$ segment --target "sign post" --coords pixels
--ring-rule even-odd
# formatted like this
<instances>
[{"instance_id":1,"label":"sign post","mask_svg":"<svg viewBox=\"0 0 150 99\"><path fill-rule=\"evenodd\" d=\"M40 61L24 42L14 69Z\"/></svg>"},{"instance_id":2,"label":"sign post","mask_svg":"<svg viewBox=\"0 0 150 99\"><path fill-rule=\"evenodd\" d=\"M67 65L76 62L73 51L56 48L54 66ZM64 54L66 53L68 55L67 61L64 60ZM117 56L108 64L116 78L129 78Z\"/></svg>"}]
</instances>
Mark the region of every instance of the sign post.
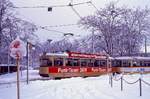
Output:
<instances>
[{"instance_id":1,"label":"sign post","mask_svg":"<svg viewBox=\"0 0 150 99\"><path fill-rule=\"evenodd\" d=\"M17 63L17 99L20 99L20 80L19 77L20 79L19 75L20 71L19 61L19 57L16 59Z\"/></svg>"},{"instance_id":2,"label":"sign post","mask_svg":"<svg viewBox=\"0 0 150 99\"><path fill-rule=\"evenodd\" d=\"M25 48L23 41L22 41L18 38L15 39L15 40L11 42L10 47L10 56L14 58L15 60L16 58L17 72L17 99L20 99L20 79L19 75L20 71L20 67L19 62L20 58L22 58L25 54L26 53Z\"/></svg>"}]
</instances>

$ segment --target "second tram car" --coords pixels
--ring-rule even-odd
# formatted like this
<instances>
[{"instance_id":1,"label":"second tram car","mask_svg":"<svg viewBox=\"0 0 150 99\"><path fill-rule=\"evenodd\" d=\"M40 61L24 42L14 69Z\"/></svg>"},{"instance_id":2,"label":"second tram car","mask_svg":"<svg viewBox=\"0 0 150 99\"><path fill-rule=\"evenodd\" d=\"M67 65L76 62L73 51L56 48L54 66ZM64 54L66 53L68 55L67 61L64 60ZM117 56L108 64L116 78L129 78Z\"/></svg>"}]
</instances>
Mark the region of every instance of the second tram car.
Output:
<instances>
[{"instance_id":1,"label":"second tram car","mask_svg":"<svg viewBox=\"0 0 150 99\"><path fill-rule=\"evenodd\" d=\"M64 53L46 53L41 56L40 61L41 64L40 65L39 74L42 76L47 77L58 78L75 77L80 77L97 76L103 74L105 74L112 71L111 68L111 66L109 60L109 56L106 54L89 54L85 53L71 52L68 52Z\"/></svg>"},{"instance_id":2,"label":"second tram car","mask_svg":"<svg viewBox=\"0 0 150 99\"><path fill-rule=\"evenodd\" d=\"M119 57L111 58L112 68L112 72L115 73L150 73L150 57L146 57L134 56L130 57L126 56L127 57Z\"/></svg>"}]
</instances>

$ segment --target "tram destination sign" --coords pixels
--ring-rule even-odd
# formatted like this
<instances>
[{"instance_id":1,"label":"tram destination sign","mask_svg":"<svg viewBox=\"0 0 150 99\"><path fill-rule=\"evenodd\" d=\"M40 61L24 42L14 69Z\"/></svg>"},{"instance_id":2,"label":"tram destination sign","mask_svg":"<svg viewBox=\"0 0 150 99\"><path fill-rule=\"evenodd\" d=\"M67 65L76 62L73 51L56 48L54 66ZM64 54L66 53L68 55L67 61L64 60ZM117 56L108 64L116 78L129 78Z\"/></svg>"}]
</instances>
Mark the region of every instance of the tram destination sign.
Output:
<instances>
[{"instance_id":1,"label":"tram destination sign","mask_svg":"<svg viewBox=\"0 0 150 99\"><path fill-rule=\"evenodd\" d=\"M95 58L93 59L98 58L105 58L103 59L107 58L106 55L102 54L103 55L99 54L92 54L82 53L72 52L67 53L69 54L69 57L73 57L82 58Z\"/></svg>"}]
</instances>

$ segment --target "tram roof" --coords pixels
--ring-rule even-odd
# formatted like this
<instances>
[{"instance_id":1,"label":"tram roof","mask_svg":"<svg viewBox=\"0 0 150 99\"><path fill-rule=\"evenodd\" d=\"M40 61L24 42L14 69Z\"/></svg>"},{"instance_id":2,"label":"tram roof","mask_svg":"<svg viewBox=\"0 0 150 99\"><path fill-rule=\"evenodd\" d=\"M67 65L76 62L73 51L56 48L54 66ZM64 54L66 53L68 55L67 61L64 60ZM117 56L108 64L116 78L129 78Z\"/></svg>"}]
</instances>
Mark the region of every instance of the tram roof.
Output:
<instances>
[{"instance_id":1,"label":"tram roof","mask_svg":"<svg viewBox=\"0 0 150 99\"><path fill-rule=\"evenodd\" d=\"M150 57L146 57L136 56L130 56L132 57L126 56L122 56L124 57L115 57L110 59L124 60L137 60L135 59L142 60L150 60Z\"/></svg>"},{"instance_id":2,"label":"tram roof","mask_svg":"<svg viewBox=\"0 0 150 99\"><path fill-rule=\"evenodd\" d=\"M64 57L68 57L68 55L65 51L64 53L46 53L47 56L59 56Z\"/></svg>"},{"instance_id":3,"label":"tram roof","mask_svg":"<svg viewBox=\"0 0 150 99\"><path fill-rule=\"evenodd\" d=\"M49 56L60 57L64 57L77 58L107 58L107 55L102 53L100 54L92 54L86 53L72 52L64 52L60 53L45 53L42 55L41 56L45 55L43 56Z\"/></svg>"}]
</instances>

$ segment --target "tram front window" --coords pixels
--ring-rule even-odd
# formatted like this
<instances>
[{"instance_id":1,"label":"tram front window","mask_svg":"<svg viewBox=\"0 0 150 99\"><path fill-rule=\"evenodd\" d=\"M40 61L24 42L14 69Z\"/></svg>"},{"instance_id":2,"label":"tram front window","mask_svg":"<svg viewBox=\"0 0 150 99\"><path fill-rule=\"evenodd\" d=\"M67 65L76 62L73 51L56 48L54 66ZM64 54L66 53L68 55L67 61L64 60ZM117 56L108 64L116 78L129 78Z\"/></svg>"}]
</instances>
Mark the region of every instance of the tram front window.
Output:
<instances>
[{"instance_id":1,"label":"tram front window","mask_svg":"<svg viewBox=\"0 0 150 99\"><path fill-rule=\"evenodd\" d=\"M41 59L40 64L40 66L44 66L42 67L47 66L52 66L52 61L48 59Z\"/></svg>"}]
</instances>

